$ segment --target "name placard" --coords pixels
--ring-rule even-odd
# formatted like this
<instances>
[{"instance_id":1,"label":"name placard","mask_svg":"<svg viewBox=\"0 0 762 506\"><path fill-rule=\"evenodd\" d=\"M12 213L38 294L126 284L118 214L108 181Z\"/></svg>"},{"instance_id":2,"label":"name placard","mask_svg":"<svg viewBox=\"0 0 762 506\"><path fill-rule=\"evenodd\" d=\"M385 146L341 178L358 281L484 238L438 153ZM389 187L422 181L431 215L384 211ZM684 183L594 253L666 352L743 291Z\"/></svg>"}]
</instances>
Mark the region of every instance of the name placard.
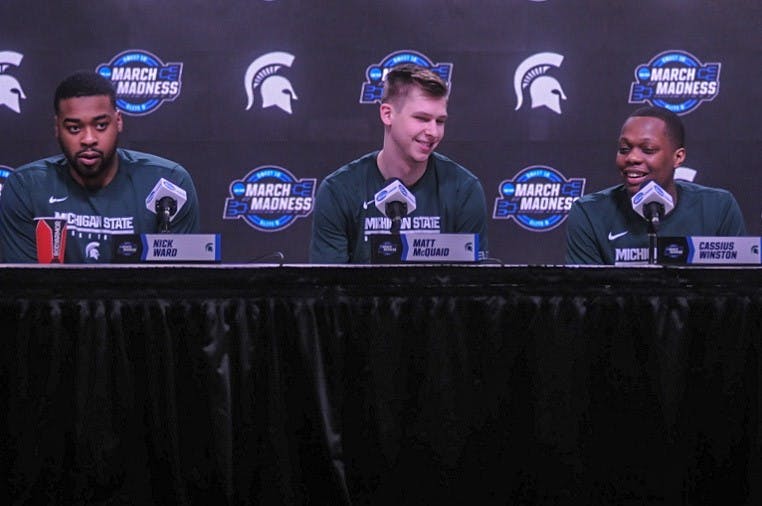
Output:
<instances>
[{"instance_id":1,"label":"name placard","mask_svg":"<svg viewBox=\"0 0 762 506\"><path fill-rule=\"evenodd\" d=\"M221 239L220 234L142 234L121 236L115 239L112 258L115 263L162 263L183 262L194 263L201 262L213 263L221 261Z\"/></svg>"},{"instance_id":2,"label":"name placard","mask_svg":"<svg viewBox=\"0 0 762 506\"><path fill-rule=\"evenodd\" d=\"M400 234L382 234L371 236L371 262L380 264L416 262L414 263L463 263L474 262L478 261L479 241L478 234L460 234L454 233L448 234L426 233L404 233Z\"/></svg>"},{"instance_id":3,"label":"name placard","mask_svg":"<svg viewBox=\"0 0 762 506\"><path fill-rule=\"evenodd\" d=\"M704 265L758 265L762 263L760 255L760 251L762 238L755 236L688 236L684 237L657 237L658 262L663 264Z\"/></svg>"}]
</instances>

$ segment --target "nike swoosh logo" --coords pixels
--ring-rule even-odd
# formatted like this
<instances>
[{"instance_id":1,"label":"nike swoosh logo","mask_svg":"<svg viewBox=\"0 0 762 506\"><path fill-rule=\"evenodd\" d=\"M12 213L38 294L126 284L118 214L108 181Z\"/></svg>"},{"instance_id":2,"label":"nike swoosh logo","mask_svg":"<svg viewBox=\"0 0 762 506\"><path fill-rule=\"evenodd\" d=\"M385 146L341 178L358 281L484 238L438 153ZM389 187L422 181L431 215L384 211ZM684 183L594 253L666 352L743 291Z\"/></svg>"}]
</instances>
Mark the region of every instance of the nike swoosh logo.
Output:
<instances>
[{"instance_id":1,"label":"nike swoosh logo","mask_svg":"<svg viewBox=\"0 0 762 506\"><path fill-rule=\"evenodd\" d=\"M67 200L68 196L58 198L51 196L49 198L49 203L52 204L62 202L66 200Z\"/></svg>"},{"instance_id":2,"label":"nike swoosh logo","mask_svg":"<svg viewBox=\"0 0 762 506\"><path fill-rule=\"evenodd\" d=\"M627 231L622 232L617 234L613 234L612 232L609 232L608 237L609 240L612 241L625 235L629 232Z\"/></svg>"}]
</instances>

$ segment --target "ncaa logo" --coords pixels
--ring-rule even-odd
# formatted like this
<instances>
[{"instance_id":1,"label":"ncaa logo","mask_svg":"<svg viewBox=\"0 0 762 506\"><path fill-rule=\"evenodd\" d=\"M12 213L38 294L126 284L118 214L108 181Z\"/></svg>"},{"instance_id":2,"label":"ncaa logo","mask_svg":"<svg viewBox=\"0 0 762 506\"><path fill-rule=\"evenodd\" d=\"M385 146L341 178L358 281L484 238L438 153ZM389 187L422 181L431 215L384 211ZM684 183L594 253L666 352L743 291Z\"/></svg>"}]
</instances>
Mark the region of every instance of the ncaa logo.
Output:
<instances>
[{"instance_id":1,"label":"ncaa logo","mask_svg":"<svg viewBox=\"0 0 762 506\"><path fill-rule=\"evenodd\" d=\"M513 219L524 229L535 232L545 232L555 228L565 221L573 202L583 195L586 180L582 178L567 179L559 172L552 167L537 165L525 168L512 179L502 181L498 187L499 197L495 199L493 218L497 220Z\"/></svg>"},{"instance_id":2,"label":"ncaa logo","mask_svg":"<svg viewBox=\"0 0 762 506\"><path fill-rule=\"evenodd\" d=\"M289 171L281 167L269 165L257 167L240 180L234 180L229 187L230 197L226 199L223 219L242 219L251 227L264 232L274 232L282 230L293 224L297 218L305 217L312 213L317 179L309 178L297 180Z\"/></svg>"},{"instance_id":3,"label":"ncaa logo","mask_svg":"<svg viewBox=\"0 0 762 506\"><path fill-rule=\"evenodd\" d=\"M421 53L413 50L402 50L389 54L383 58L380 63L368 66L366 70L366 80L362 87L359 103L364 104L370 104L380 102L382 96L383 86L383 81L389 70L398 65L409 63L415 64L428 69L441 77L449 89L453 65L452 63L439 63L435 64L427 57Z\"/></svg>"},{"instance_id":4,"label":"ncaa logo","mask_svg":"<svg viewBox=\"0 0 762 506\"><path fill-rule=\"evenodd\" d=\"M127 50L117 55L108 63L99 65L95 71L106 78L111 80L116 92L116 102L117 108L127 115L140 116L150 114L165 102L175 100L180 94L183 63L164 63L155 55L149 52L141 50Z\"/></svg>"},{"instance_id":5,"label":"ncaa logo","mask_svg":"<svg viewBox=\"0 0 762 506\"><path fill-rule=\"evenodd\" d=\"M689 114L705 101L712 101L719 93L719 79L721 67L720 63L703 63L690 53L680 50L669 50L656 55L651 61L636 68L635 73L636 81L631 84L629 103L648 103L653 106L665 108L679 115Z\"/></svg>"}]
</instances>

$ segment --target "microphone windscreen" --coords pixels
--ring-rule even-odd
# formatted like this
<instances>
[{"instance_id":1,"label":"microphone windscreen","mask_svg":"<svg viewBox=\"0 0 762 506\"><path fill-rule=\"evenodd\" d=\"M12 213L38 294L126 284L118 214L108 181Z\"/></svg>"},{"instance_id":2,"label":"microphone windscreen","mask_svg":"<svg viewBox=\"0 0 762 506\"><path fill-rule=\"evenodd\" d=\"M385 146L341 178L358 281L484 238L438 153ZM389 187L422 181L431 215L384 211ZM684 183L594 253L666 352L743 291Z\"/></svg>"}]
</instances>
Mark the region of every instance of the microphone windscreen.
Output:
<instances>
[{"instance_id":1,"label":"microphone windscreen","mask_svg":"<svg viewBox=\"0 0 762 506\"><path fill-rule=\"evenodd\" d=\"M156 208L156 203L162 199L168 197L175 201L177 205L175 214L181 209L187 200L187 191L164 178L160 178L152 190L147 197L145 203L148 210L155 214L157 213Z\"/></svg>"},{"instance_id":2,"label":"microphone windscreen","mask_svg":"<svg viewBox=\"0 0 762 506\"><path fill-rule=\"evenodd\" d=\"M399 179L395 178L385 182L384 186L375 194L375 204L378 210L385 216L389 217L387 210L387 205L391 202L399 202L406 205L407 214L412 213L416 207L416 201L415 197L409 189Z\"/></svg>"},{"instance_id":3,"label":"microphone windscreen","mask_svg":"<svg viewBox=\"0 0 762 506\"><path fill-rule=\"evenodd\" d=\"M657 203L663 206L665 215L669 213L674 207L674 202L671 196L659 184L652 180L644 184L642 188L632 197L631 202L633 210L638 214L645 219L650 219L646 212L645 207L651 203Z\"/></svg>"}]
</instances>

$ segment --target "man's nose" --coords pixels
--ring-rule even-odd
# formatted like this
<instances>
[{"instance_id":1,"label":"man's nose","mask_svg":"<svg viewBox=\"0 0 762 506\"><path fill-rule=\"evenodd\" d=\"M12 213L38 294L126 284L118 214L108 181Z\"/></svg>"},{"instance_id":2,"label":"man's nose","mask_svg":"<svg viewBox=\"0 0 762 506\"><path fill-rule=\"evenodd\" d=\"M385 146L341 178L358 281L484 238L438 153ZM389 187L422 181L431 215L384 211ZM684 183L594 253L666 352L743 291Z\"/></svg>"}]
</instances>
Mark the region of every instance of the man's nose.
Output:
<instances>
[{"instance_id":1,"label":"man's nose","mask_svg":"<svg viewBox=\"0 0 762 506\"><path fill-rule=\"evenodd\" d=\"M94 129L90 127L83 128L83 133L80 139L81 144L86 145L93 145L97 143L97 137Z\"/></svg>"},{"instance_id":2,"label":"man's nose","mask_svg":"<svg viewBox=\"0 0 762 506\"><path fill-rule=\"evenodd\" d=\"M640 150L635 149L631 149L627 155L626 159L628 163L635 164L633 163L638 163L642 161L642 157L640 151Z\"/></svg>"}]
</instances>

